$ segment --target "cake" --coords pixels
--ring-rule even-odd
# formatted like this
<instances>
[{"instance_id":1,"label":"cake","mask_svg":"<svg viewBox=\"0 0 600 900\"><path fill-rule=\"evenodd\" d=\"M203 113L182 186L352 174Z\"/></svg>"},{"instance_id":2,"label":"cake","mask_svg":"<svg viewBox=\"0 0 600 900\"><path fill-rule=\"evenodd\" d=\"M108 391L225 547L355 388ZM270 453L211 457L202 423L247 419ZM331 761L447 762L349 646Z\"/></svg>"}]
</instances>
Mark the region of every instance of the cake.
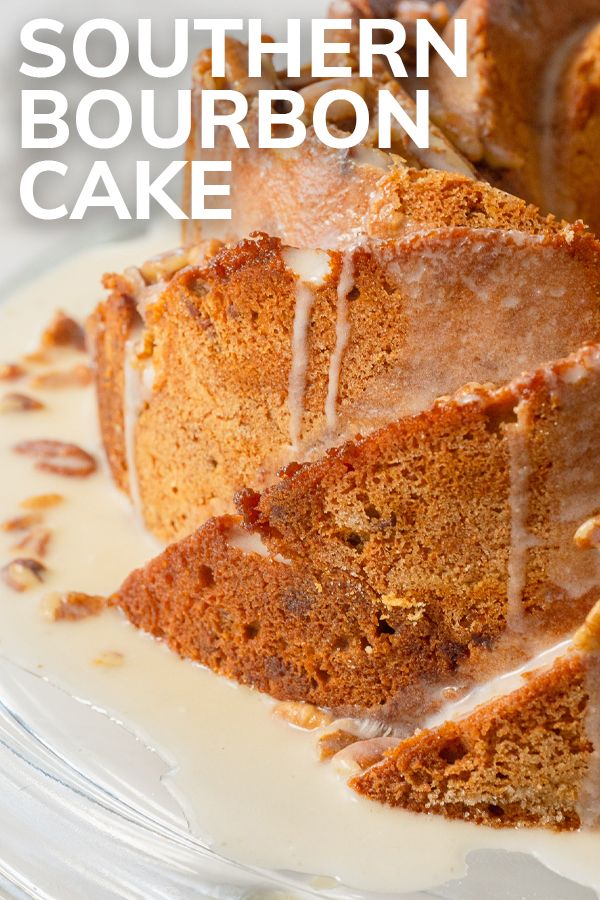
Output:
<instances>
[{"instance_id":1,"label":"cake","mask_svg":"<svg viewBox=\"0 0 600 900\"><path fill-rule=\"evenodd\" d=\"M594 106L596 1L559 9L550 25L535 0L523 4L518 35L508 5L469 1L461 6L428 3L427 16L441 30L452 13L470 18L475 80L453 93L443 69L434 74L436 128L431 153L419 154L401 137L389 154L374 149L376 134L352 151L329 151L312 137L296 152L236 150L222 136L216 151L199 151L193 133L188 156L232 157L232 219L216 239L188 224L185 247L104 280L110 294L89 320L102 434L112 474L150 530L169 544L159 556L128 577L110 599L138 627L166 642L177 653L280 700L353 720L355 731L333 730L330 743L354 790L380 803L498 826L538 825L564 831L599 825L600 507L600 244L578 217L596 210L588 157L599 144ZM549 42L556 81L552 134L561 135L561 154L550 157L557 202L540 197L542 153L528 130L533 102L546 83L540 53L524 60L527 35ZM261 86L287 84L269 64L256 82L243 77L244 47L231 39L227 46L227 84L253 97ZM523 666L532 670L526 682L465 712L453 702ZM415 4L350 0L336 4L338 14L414 17ZM381 66L371 79L349 79L350 87L369 99L380 86L407 92ZM211 82L206 54L195 69L194 103ZM314 99L328 84L306 81L306 97ZM364 721L379 737L355 741ZM529 79L522 97L515 97L516 78ZM251 103L250 134L257 124Z\"/></svg>"}]
</instances>

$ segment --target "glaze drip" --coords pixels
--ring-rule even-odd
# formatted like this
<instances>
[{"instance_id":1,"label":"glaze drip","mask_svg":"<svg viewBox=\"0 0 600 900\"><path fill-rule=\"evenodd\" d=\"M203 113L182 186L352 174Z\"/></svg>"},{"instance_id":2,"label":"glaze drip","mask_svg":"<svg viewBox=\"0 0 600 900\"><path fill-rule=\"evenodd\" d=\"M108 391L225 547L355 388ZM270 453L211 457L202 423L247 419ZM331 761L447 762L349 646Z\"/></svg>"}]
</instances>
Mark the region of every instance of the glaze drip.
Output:
<instances>
[{"instance_id":1,"label":"glaze drip","mask_svg":"<svg viewBox=\"0 0 600 900\"><path fill-rule=\"evenodd\" d=\"M310 316L314 300L314 292L312 287L298 279L296 287L296 300L292 340L292 359L289 382L288 397L288 403L290 418L290 439L292 450L296 453L299 449L302 430L302 423L304 412L304 402L308 364L308 335L310 324Z\"/></svg>"},{"instance_id":2,"label":"glaze drip","mask_svg":"<svg viewBox=\"0 0 600 900\"><path fill-rule=\"evenodd\" d=\"M143 393L142 374L137 363L137 351L140 329L136 329L125 343L123 373L123 421L125 456L130 500L136 516L141 519L142 515L142 508L138 474L136 460L136 429L139 415L143 405Z\"/></svg>"},{"instance_id":3,"label":"glaze drip","mask_svg":"<svg viewBox=\"0 0 600 900\"><path fill-rule=\"evenodd\" d=\"M521 400L516 409L517 421L505 427L509 450L510 466L510 479L509 500L511 519L511 539L508 566L507 607L507 630L514 632L521 632L524 626L523 617L522 596L526 584L527 558L528 550L537 544L537 539L527 530L527 522L529 511L529 481L531 473L531 466L527 443L529 416L529 408L526 400Z\"/></svg>"},{"instance_id":4,"label":"glaze drip","mask_svg":"<svg viewBox=\"0 0 600 900\"><path fill-rule=\"evenodd\" d=\"M354 286L354 264L352 251L348 251L343 254L342 266L337 287L336 343L330 361L328 384L328 390L325 407L326 423L330 432L335 432L337 424L337 399L342 363L350 333L350 324L348 318L348 295Z\"/></svg>"}]
</instances>

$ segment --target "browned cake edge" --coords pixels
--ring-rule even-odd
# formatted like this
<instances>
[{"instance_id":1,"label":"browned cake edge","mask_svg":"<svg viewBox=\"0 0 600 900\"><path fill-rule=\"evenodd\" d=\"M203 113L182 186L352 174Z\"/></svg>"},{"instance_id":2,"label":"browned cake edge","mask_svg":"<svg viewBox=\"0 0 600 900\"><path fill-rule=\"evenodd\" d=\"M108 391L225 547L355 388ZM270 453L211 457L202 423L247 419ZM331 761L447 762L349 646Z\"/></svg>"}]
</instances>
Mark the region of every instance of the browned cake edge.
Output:
<instances>
[{"instance_id":1,"label":"browned cake edge","mask_svg":"<svg viewBox=\"0 0 600 900\"><path fill-rule=\"evenodd\" d=\"M463 719L445 722L437 728L417 733L387 753L384 760L351 779L350 786L359 793L373 800L415 812L426 812L497 827L516 826L544 826L559 830L574 830L581 826L579 798L587 776L593 747L586 729L586 714L590 700L586 671L589 661L581 653L571 652L560 658L548 671L531 675L529 682L515 692L485 704Z\"/></svg>"}]
</instances>

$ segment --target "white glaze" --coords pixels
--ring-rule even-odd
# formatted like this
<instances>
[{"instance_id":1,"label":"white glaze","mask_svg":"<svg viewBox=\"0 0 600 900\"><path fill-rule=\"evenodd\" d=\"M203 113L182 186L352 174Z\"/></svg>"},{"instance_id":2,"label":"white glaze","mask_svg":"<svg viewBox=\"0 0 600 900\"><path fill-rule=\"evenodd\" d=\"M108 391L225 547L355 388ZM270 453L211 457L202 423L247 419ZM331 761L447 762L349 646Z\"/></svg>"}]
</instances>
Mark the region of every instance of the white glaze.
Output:
<instances>
[{"instance_id":1,"label":"white glaze","mask_svg":"<svg viewBox=\"0 0 600 900\"><path fill-rule=\"evenodd\" d=\"M315 297L313 287L298 279L295 290L295 309L292 338L292 359L290 371L288 393L288 403L290 422L290 442L293 453L299 450L302 431L302 422L304 414L306 379L309 361L308 338L310 323L310 316Z\"/></svg>"},{"instance_id":2,"label":"white glaze","mask_svg":"<svg viewBox=\"0 0 600 900\"><path fill-rule=\"evenodd\" d=\"M258 534L249 532L239 526L231 529L228 535L228 544L240 550L247 554L254 553L267 558L269 554L268 549Z\"/></svg>"},{"instance_id":3,"label":"white glaze","mask_svg":"<svg viewBox=\"0 0 600 900\"><path fill-rule=\"evenodd\" d=\"M386 809L354 796L329 766L316 762L313 734L299 732L271 714L272 704L266 699L182 661L165 648L135 631L114 612L77 623L48 623L39 616L38 603L45 590L77 589L107 594L131 569L156 553L156 543L136 525L126 499L113 488L105 471L85 481L64 480L33 470L32 461L9 452L15 441L36 437L67 439L100 452L91 389L44 393L48 412L2 417L0 436L0 506L3 518L14 514L24 496L51 491L63 492L67 501L46 515L56 535L47 561L51 570L45 588L18 596L0 584L0 652L16 663L39 674L97 708L106 710L160 754L171 770L165 782L184 807L193 832L230 857L266 867L338 876L353 887L392 892L432 887L464 874L469 850L496 848L532 853L563 875L600 889L598 834L552 834L535 830L499 831ZM144 243L123 248L105 247L91 251L38 282L0 309L0 359L13 360L15 349L31 340L31 324L49 320L57 295L66 311L81 315L90 311L100 292L96 287L100 272L149 255ZM92 664L105 651L121 651L124 664L112 669ZM0 559L8 557L9 535L1 534Z\"/></svg>"},{"instance_id":4,"label":"white glaze","mask_svg":"<svg viewBox=\"0 0 600 900\"><path fill-rule=\"evenodd\" d=\"M125 454L130 499L133 509L137 516L142 517L142 507L136 459L136 431L138 418L143 404L141 374L137 364L137 347L139 339L140 330L136 329L125 343L123 369L123 419Z\"/></svg>"},{"instance_id":5,"label":"white glaze","mask_svg":"<svg viewBox=\"0 0 600 900\"><path fill-rule=\"evenodd\" d=\"M529 480L531 472L528 450L528 405L526 400L522 400L516 408L517 421L507 426L506 431L510 460L510 480L509 501L511 517L511 539L508 566L507 609L507 629L514 632L521 632L523 625L522 593L526 584L527 558L528 550L539 542L527 531L527 521L529 510Z\"/></svg>"},{"instance_id":6,"label":"white glaze","mask_svg":"<svg viewBox=\"0 0 600 900\"><path fill-rule=\"evenodd\" d=\"M325 252L320 250L302 249L287 247L281 252L286 265L300 280L317 286L321 285L329 274L330 266L330 256Z\"/></svg>"},{"instance_id":7,"label":"white glaze","mask_svg":"<svg viewBox=\"0 0 600 900\"><path fill-rule=\"evenodd\" d=\"M328 386L325 408L326 423L330 432L335 432L337 421L337 399L341 369L344 355L350 333L350 325L348 317L348 295L354 286L354 268L353 251L344 251L342 266L337 287L336 340L335 346L330 359Z\"/></svg>"},{"instance_id":8,"label":"white glaze","mask_svg":"<svg viewBox=\"0 0 600 900\"><path fill-rule=\"evenodd\" d=\"M288 404L290 420L290 440L292 452L296 453L300 448L305 401L306 379L309 361L309 339L310 317L315 297L315 288L322 284L329 272L330 260L328 254L317 250L286 248L282 255L287 266L296 275L295 300L295 310L292 337L292 350L288 394Z\"/></svg>"},{"instance_id":9,"label":"white glaze","mask_svg":"<svg viewBox=\"0 0 600 900\"><path fill-rule=\"evenodd\" d=\"M525 677L534 671L541 671L549 668L561 656L566 652L571 645L570 640L565 640L541 652L514 670L494 677L484 684L478 685L457 701L448 703L431 715L423 726L427 728L433 728L448 720L455 721L470 714L479 706L494 699L508 694L524 686L525 682Z\"/></svg>"}]
</instances>

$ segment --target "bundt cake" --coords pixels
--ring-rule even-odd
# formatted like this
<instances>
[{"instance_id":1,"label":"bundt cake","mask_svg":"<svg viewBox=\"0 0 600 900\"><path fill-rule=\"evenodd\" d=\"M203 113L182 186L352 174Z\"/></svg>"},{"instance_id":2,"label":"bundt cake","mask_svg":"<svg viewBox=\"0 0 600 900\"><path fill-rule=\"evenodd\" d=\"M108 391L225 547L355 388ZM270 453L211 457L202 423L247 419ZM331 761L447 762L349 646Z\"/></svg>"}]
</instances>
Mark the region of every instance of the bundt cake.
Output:
<instances>
[{"instance_id":1,"label":"bundt cake","mask_svg":"<svg viewBox=\"0 0 600 900\"><path fill-rule=\"evenodd\" d=\"M386 729L386 738L364 745L339 730L339 756L355 761L349 784L361 794L392 805L495 825L541 825L565 831L600 824L600 456L600 244L581 222L570 224L538 211L594 220L598 190L587 161L599 142L595 105L597 0L566 7L529 0L519 5L468 0L462 5L429 3L425 14L441 30L454 12L470 19L473 80L453 89L443 68L433 74L436 125L431 152L421 155L400 135L389 153L376 150L376 134L354 150L330 151L311 137L296 151L235 150L223 135L216 150L201 150L193 133L188 155L233 159L232 218L217 241L189 223L184 248L104 280L111 293L90 319L102 435L114 479L130 496L148 528L171 544L155 559L129 576L111 599L135 625L164 640L178 653L284 701L315 705ZM468 711L454 702L499 675L529 666L527 682ZM407 22L424 4L338 0L335 15L397 15ZM243 75L244 47L227 43L227 82L253 98L258 86ZM380 85L408 93L381 67L371 79L350 78L347 85L369 100ZM211 86L210 58L204 54L195 70L194 103L202 103L201 86ZM328 85L304 79L306 106ZM267 84L287 84L265 63ZM338 109L332 123L343 131L350 126ZM546 650L555 656L550 667L534 662ZM556 174L550 203L548 180L543 165ZM547 152L549 139L560 138L561 152ZM543 123L533 108L544 93ZM527 64L527 41L538 42Z\"/></svg>"}]
</instances>

